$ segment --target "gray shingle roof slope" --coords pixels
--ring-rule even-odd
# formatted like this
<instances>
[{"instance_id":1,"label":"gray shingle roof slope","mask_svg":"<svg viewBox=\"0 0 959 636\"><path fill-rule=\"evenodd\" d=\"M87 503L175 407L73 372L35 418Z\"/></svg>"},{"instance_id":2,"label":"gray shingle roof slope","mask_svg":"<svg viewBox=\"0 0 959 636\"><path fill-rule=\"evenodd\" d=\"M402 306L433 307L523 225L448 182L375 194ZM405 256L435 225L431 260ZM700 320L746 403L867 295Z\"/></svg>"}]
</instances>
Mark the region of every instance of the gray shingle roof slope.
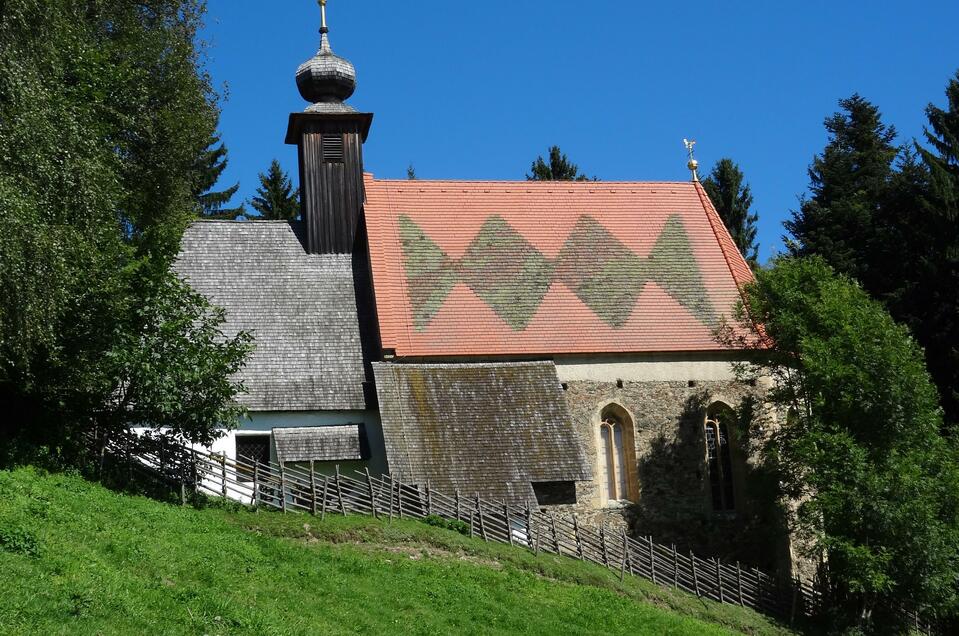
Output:
<instances>
[{"instance_id":1,"label":"gray shingle roof slope","mask_svg":"<svg viewBox=\"0 0 959 636\"><path fill-rule=\"evenodd\" d=\"M250 222L202 221L193 223L184 234L175 270L195 289L226 311L227 321L224 330L229 336L245 329L254 334L256 347L246 367L237 374L249 391L238 400L252 411L352 410L366 409L363 387L365 377L350 255L307 255L297 234L300 223L257 221Z\"/></svg>"},{"instance_id":2,"label":"gray shingle roof slope","mask_svg":"<svg viewBox=\"0 0 959 636\"><path fill-rule=\"evenodd\" d=\"M438 490L452 492L458 488L462 494L515 503L536 502L530 482L549 481L574 481L591 479L589 464L573 430L569 410L552 362L516 362L479 364L401 364L377 363L373 365L390 471L405 482L424 485L428 479Z\"/></svg>"},{"instance_id":3,"label":"gray shingle roof slope","mask_svg":"<svg viewBox=\"0 0 959 636\"><path fill-rule=\"evenodd\" d=\"M362 424L312 427L276 428L272 430L278 461L286 462L333 461L356 461L365 459Z\"/></svg>"}]
</instances>

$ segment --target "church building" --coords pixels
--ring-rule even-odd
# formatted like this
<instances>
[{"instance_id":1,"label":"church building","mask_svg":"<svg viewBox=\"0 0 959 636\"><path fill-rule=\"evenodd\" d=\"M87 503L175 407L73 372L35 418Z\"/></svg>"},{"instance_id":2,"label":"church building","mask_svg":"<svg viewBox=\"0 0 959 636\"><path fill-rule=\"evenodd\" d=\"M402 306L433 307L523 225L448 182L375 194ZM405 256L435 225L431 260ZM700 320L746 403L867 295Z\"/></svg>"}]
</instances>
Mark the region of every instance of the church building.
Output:
<instances>
[{"instance_id":1,"label":"church building","mask_svg":"<svg viewBox=\"0 0 959 636\"><path fill-rule=\"evenodd\" d=\"M299 463L312 461L322 471L365 469L453 493L576 512L586 521L618 525L633 533L723 556L738 556L753 549L743 543L755 518L748 487L750 464L734 433L737 407L763 389L736 379L732 366L745 355L719 343L714 332L732 314L752 273L695 175L689 182L576 182L387 180L364 171L363 150L374 117L345 103L355 90L355 67L331 50L324 9L320 50L296 72L296 84L308 107L290 116L286 143L298 146L301 221L197 221L185 232L177 265L180 276L227 313L226 333L252 332L256 349L239 376L248 391L239 398L250 414L213 446L230 457Z\"/></svg>"}]
</instances>

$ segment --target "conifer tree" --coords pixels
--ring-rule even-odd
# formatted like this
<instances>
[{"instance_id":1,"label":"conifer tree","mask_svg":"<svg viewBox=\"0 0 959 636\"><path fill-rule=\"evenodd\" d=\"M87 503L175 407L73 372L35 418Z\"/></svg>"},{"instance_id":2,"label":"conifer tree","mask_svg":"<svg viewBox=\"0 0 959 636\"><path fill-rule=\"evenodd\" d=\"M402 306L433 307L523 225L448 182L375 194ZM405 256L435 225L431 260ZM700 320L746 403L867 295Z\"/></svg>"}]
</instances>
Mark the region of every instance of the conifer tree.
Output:
<instances>
[{"instance_id":1,"label":"conifer tree","mask_svg":"<svg viewBox=\"0 0 959 636\"><path fill-rule=\"evenodd\" d=\"M228 152L218 133L213 133L205 150L198 156L195 168L195 178L194 193L201 208L200 213L203 218L214 219L235 219L245 214L245 210L242 204L238 207L232 208L228 207L229 203L240 187L238 183L221 191L213 190L228 164Z\"/></svg>"},{"instance_id":2,"label":"conifer tree","mask_svg":"<svg viewBox=\"0 0 959 636\"><path fill-rule=\"evenodd\" d=\"M811 197L803 200L800 207L785 224L793 239L788 248L795 255L819 255L836 270L858 280L869 288L870 274L869 256L873 243L873 230L877 210L888 193L894 170L894 162L900 150L894 143L896 132L894 128L883 123L878 108L857 94L838 102L843 110L824 120L830 138L822 154L815 157L809 171Z\"/></svg>"},{"instance_id":3,"label":"conifer tree","mask_svg":"<svg viewBox=\"0 0 959 636\"><path fill-rule=\"evenodd\" d=\"M252 207L258 212L259 218L270 220L295 220L299 215L299 191L294 189L287 173L283 171L279 162L274 158L266 174L260 172L259 179L261 184L251 202Z\"/></svg>"},{"instance_id":4,"label":"conifer tree","mask_svg":"<svg viewBox=\"0 0 959 636\"><path fill-rule=\"evenodd\" d=\"M417 177L414 165L410 163L407 169L407 180L417 180Z\"/></svg>"},{"instance_id":5,"label":"conifer tree","mask_svg":"<svg viewBox=\"0 0 959 636\"><path fill-rule=\"evenodd\" d=\"M531 173L526 175L527 180L532 181L587 181L591 179L584 174L580 173L577 165L569 161L567 155L563 153L558 146L552 146L548 151L549 159L548 163L541 155L531 164ZM593 180L597 180L594 176Z\"/></svg>"},{"instance_id":6,"label":"conifer tree","mask_svg":"<svg viewBox=\"0 0 959 636\"><path fill-rule=\"evenodd\" d=\"M728 158L722 158L713 168L709 176L703 180L703 186L740 251L752 267L757 267L758 247L756 241L758 215L750 211L753 200L749 185L744 182L744 175L735 162Z\"/></svg>"},{"instance_id":7,"label":"conifer tree","mask_svg":"<svg viewBox=\"0 0 959 636\"><path fill-rule=\"evenodd\" d=\"M913 283L903 304L910 314L910 323L920 341L926 348L928 363L933 376L937 380L948 421L959 424L959 72L950 80L946 89L947 105L945 109L930 104L926 110L929 125L924 134L928 147L916 146L927 173L928 183L912 228L913 239L916 244L915 257L910 264Z\"/></svg>"}]
</instances>

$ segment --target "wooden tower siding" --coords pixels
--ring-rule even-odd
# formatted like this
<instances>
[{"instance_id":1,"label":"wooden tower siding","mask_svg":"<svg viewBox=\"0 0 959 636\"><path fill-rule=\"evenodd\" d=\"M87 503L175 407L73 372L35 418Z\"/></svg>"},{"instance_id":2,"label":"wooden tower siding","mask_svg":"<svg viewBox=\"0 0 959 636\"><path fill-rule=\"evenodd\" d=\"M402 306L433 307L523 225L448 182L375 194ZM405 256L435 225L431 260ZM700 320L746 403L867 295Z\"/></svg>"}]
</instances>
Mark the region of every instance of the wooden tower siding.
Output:
<instances>
[{"instance_id":1,"label":"wooden tower siding","mask_svg":"<svg viewBox=\"0 0 959 636\"><path fill-rule=\"evenodd\" d=\"M299 169L301 189L301 212L307 231L307 250L313 254L352 254L357 235L364 198L362 146L368 132L372 116L367 114L336 114L304 113L291 115L287 142L298 145ZM331 150L329 143L331 138L342 143L334 142L337 151L342 146L342 157L327 156L324 149Z\"/></svg>"}]
</instances>

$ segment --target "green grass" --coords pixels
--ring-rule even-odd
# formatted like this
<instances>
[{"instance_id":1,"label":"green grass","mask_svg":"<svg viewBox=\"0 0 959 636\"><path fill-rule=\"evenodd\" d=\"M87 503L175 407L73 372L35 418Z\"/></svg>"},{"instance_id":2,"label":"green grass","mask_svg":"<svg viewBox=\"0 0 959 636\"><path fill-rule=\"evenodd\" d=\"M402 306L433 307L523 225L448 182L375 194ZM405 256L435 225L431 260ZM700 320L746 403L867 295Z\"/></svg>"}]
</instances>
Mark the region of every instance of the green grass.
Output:
<instances>
[{"instance_id":1,"label":"green grass","mask_svg":"<svg viewBox=\"0 0 959 636\"><path fill-rule=\"evenodd\" d=\"M328 517L324 522L304 515L250 512L242 509L181 507L115 493L77 477L21 469L0 474L0 626L1 634L345 634L350 633L479 634L789 634L787 630L748 610L708 602L632 578L621 584L616 574L586 563L470 539L448 530L410 521L377 521L361 517Z\"/></svg>"}]
</instances>

